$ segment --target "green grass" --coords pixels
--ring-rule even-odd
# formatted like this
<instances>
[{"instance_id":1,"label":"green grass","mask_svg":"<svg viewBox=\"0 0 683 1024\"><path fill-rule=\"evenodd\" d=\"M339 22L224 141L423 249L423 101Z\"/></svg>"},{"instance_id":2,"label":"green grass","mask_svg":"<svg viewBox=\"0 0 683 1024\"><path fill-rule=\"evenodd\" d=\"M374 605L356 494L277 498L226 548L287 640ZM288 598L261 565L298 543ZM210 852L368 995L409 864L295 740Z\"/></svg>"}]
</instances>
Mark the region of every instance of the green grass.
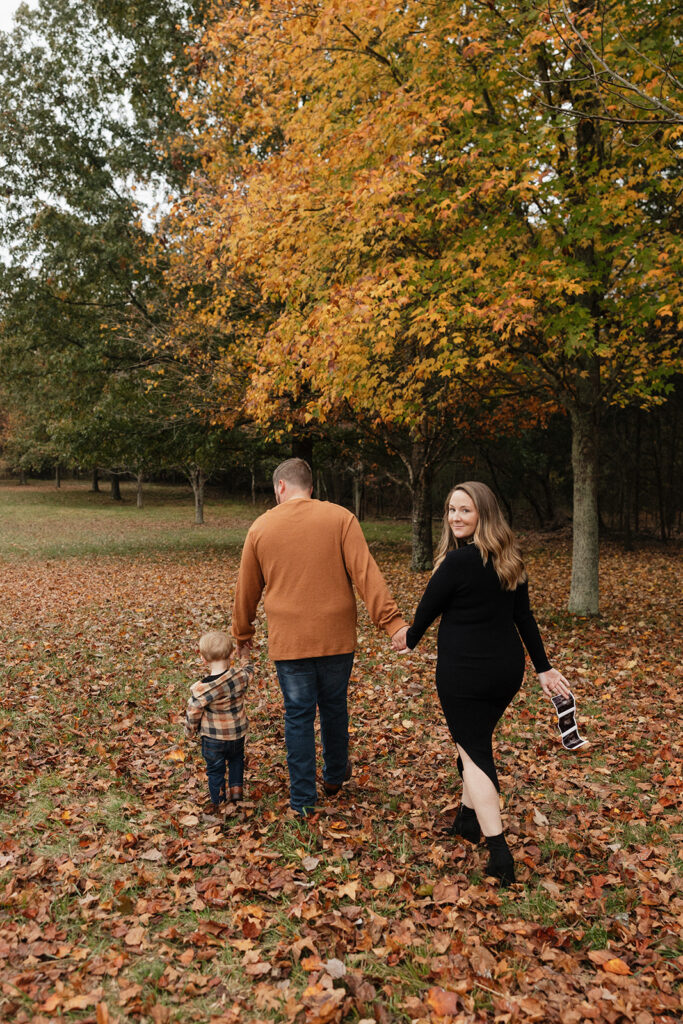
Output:
<instances>
[{"instance_id":1,"label":"green grass","mask_svg":"<svg viewBox=\"0 0 683 1024\"><path fill-rule=\"evenodd\" d=\"M55 559L98 556L119 557L188 552L230 551L238 554L249 526L271 503L260 499L256 505L226 498L207 488L203 525L195 525L193 496L190 490L171 485L149 484L144 486L144 507L138 510L135 501L135 490L132 484L121 483L122 502L113 501L107 489L93 494L86 482L67 481L57 490L52 482L40 481L21 487L10 481L0 481L0 514L4 518L0 536L0 557L11 561L26 559ZM362 523L366 538L373 547L402 547L410 543L410 523L405 521L383 520Z\"/></svg>"}]
</instances>

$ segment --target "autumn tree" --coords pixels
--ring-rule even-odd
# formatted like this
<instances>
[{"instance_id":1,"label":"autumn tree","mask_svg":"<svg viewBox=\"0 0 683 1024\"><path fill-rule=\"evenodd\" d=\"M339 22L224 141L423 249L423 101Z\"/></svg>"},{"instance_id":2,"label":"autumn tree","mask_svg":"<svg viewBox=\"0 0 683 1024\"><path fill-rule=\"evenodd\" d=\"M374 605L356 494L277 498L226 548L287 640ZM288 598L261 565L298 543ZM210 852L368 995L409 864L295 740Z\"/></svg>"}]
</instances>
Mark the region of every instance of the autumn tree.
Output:
<instances>
[{"instance_id":1,"label":"autumn tree","mask_svg":"<svg viewBox=\"0 0 683 1024\"><path fill-rule=\"evenodd\" d=\"M6 256L0 270L2 385L5 402L22 414L10 421L20 425L24 461L42 457L47 437L55 457L139 473L154 460L159 464L159 420L146 397L154 354L148 345L153 328L150 297L158 292L158 276L145 261L154 224L153 201L184 178L185 164L165 148L166 138L179 127L170 90L169 69L192 31L192 3L119 5L59 0L20 10L12 34L0 34L0 187L4 200L0 221L0 238ZM32 427L36 451L29 451Z\"/></svg>"},{"instance_id":2,"label":"autumn tree","mask_svg":"<svg viewBox=\"0 0 683 1024\"><path fill-rule=\"evenodd\" d=\"M645 55L632 74L639 90L658 98L679 76L667 43L681 16L676 8L639 2L604 7L594 0L565 9L574 31L568 39L551 10L498 3L468 5L320 0L312 4L213 4L213 18L194 56L198 82L185 111L202 151L202 167L174 221L178 237L193 243L209 271L200 316L219 319L246 277L266 314L245 333L255 365L249 397L256 416L269 423L275 409L318 424L344 412L380 432L403 458L416 495L414 519L420 519L420 476L468 423L467 396L499 391L556 403L570 416L573 437L574 545L570 610L587 614L598 611L597 487L600 413L609 403L660 401L677 362L680 336L676 312L682 273L677 204L681 126L633 115L632 96L601 88L599 67L589 73L575 55L582 39L611 66ZM429 561L418 537L416 567Z\"/></svg>"}]
</instances>

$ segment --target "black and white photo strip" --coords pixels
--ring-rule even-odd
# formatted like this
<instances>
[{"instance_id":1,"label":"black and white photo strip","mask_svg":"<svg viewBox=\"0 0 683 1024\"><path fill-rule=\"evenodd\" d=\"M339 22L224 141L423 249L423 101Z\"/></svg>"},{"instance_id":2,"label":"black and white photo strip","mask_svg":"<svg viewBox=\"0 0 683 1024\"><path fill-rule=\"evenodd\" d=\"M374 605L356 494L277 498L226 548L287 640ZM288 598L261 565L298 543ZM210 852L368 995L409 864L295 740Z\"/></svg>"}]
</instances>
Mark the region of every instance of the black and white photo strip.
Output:
<instances>
[{"instance_id":1,"label":"black and white photo strip","mask_svg":"<svg viewBox=\"0 0 683 1024\"><path fill-rule=\"evenodd\" d=\"M570 693L569 697L558 695L552 698L552 702L555 708L558 718L558 725L563 746L567 749L574 750L585 745L588 742L579 735L575 717L576 705L574 696Z\"/></svg>"}]
</instances>

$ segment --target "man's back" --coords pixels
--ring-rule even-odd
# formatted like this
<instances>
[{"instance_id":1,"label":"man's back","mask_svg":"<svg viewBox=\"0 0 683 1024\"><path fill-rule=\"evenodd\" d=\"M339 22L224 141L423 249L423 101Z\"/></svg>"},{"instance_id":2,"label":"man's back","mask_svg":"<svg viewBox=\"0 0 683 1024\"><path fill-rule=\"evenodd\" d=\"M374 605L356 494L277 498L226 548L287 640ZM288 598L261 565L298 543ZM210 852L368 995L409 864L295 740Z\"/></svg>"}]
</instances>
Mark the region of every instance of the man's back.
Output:
<instances>
[{"instance_id":1,"label":"man's back","mask_svg":"<svg viewBox=\"0 0 683 1024\"><path fill-rule=\"evenodd\" d=\"M371 556L359 525L352 513L338 505L306 498L291 498L260 516L251 527L244 546L235 600L233 630L238 643L245 643L252 634L251 625L262 590L265 585L264 605L269 625L269 654L275 660L297 659L346 653L354 650L356 641L356 605L352 584L356 585L375 623L388 630L393 621L402 624L398 611Z\"/></svg>"}]
</instances>

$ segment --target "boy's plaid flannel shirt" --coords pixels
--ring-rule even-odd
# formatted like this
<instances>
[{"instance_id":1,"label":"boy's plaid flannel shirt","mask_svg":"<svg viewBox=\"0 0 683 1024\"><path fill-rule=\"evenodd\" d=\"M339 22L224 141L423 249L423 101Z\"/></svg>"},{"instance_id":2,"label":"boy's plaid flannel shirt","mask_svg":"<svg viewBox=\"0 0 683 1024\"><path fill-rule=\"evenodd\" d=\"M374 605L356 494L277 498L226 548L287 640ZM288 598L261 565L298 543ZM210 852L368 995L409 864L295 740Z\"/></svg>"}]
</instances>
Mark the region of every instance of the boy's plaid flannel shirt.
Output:
<instances>
[{"instance_id":1,"label":"boy's plaid flannel shirt","mask_svg":"<svg viewBox=\"0 0 683 1024\"><path fill-rule=\"evenodd\" d=\"M226 741L236 740L246 735L248 723L244 706L244 697L247 683L252 679L254 669L251 663L232 667L217 677L206 677L191 687L191 696L187 705L185 725L185 734L188 739L199 734L214 739Z\"/></svg>"}]
</instances>

